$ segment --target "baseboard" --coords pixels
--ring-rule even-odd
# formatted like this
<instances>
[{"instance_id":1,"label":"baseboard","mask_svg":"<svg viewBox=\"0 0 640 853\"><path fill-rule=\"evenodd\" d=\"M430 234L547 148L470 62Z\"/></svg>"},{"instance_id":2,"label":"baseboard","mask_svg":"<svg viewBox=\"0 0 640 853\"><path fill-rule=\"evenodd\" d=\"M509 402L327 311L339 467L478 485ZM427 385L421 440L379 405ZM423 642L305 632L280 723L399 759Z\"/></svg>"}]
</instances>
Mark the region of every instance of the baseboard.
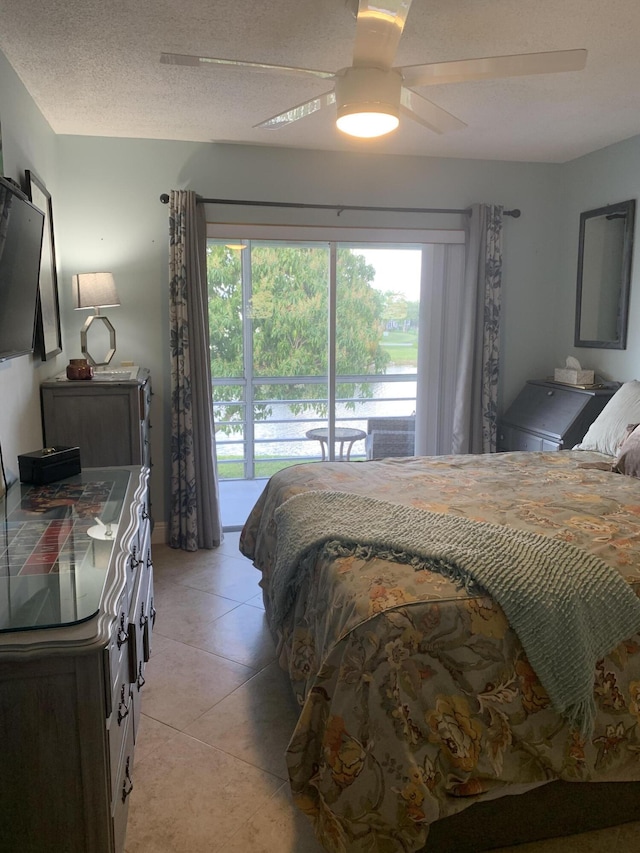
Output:
<instances>
[{"instance_id":1,"label":"baseboard","mask_svg":"<svg viewBox=\"0 0 640 853\"><path fill-rule=\"evenodd\" d=\"M166 522L154 523L151 539L151 545L166 544L168 540L168 526Z\"/></svg>"},{"instance_id":2,"label":"baseboard","mask_svg":"<svg viewBox=\"0 0 640 853\"><path fill-rule=\"evenodd\" d=\"M154 524L151 539L151 545L168 544L168 524L165 522L159 522ZM222 528L224 533L238 532L242 530L243 525L238 526L230 526Z\"/></svg>"}]
</instances>

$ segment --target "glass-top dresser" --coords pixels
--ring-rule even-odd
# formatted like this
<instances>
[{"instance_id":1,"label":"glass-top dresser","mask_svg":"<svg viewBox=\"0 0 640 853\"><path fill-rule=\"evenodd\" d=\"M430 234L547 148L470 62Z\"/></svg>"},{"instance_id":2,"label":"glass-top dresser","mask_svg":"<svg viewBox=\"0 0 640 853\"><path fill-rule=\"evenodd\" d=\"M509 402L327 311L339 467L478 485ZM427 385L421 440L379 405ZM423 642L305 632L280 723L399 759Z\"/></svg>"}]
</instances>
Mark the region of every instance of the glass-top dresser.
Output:
<instances>
[{"instance_id":1,"label":"glass-top dresser","mask_svg":"<svg viewBox=\"0 0 640 853\"><path fill-rule=\"evenodd\" d=\"M149 658L155 617L148 500L148 468L133 466L84 470L81 474L46 486L13 485L0 503L0 729L3 772L0 776L0 851L123 853L129 795L133 785L133 761L145 667Z\"/></svg>"}]
</instances>

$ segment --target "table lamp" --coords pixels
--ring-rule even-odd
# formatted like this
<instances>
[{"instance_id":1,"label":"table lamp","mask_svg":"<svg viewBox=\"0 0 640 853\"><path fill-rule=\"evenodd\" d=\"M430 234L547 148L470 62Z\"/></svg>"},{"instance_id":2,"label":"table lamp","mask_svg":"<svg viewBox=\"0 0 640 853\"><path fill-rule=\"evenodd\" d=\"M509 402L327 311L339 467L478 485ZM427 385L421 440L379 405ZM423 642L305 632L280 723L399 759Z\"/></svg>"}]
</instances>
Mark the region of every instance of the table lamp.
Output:
<instances>
[{"instance_id":1,"label":"table lamp","mask_svg":"<svg viewBox=\"0 0 640 853\"><path fill-rule=\"evenodd\" d=\"M88 317L81 330L81 350L91 365L96 366L108 365L116 351L116 337L115 330L108 318L100 314L100 308L120 306L120 301L115 286L113 274L109 272L97 272L72 275L72 281L74 306L76 310L93 309L95 313ZM87 346L87 334L90 327L96 321L101 321L109 331L109 348L103 360L98 362L89 352Z\"/></svg>"}]
</instances>

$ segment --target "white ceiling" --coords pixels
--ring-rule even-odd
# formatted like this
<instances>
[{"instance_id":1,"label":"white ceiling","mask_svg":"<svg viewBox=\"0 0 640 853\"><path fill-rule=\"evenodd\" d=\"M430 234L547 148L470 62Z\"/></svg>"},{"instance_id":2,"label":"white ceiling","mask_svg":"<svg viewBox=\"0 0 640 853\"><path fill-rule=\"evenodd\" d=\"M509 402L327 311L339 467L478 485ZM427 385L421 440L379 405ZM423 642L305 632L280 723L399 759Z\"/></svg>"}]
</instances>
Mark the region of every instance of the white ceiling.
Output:
<instances>
[{"instance_id":1,"label":"white ceiling","mask_svg":"<svg viewBox=\"0 0 640 853\"><path fill-rule=\"evenodd\" d=\"M0 0L0 46L56 133L214 142L229 142L416 155L563 162L640 133L640 0L413 0L395 63L399 65L586 47L588 55L585 71L504 80L431 86L417 91L467 123L466 129L440 136L404 118L398 132L374 141L353 141L336 131L331 112L326 110L278 130L254 129L256 123L332 88L321 80L268 75L238 68L166 66L159 63L160 52L213 56L334 71L350 65L355 27L354 0L47 0Z\"/></svg>"}]
</instances>

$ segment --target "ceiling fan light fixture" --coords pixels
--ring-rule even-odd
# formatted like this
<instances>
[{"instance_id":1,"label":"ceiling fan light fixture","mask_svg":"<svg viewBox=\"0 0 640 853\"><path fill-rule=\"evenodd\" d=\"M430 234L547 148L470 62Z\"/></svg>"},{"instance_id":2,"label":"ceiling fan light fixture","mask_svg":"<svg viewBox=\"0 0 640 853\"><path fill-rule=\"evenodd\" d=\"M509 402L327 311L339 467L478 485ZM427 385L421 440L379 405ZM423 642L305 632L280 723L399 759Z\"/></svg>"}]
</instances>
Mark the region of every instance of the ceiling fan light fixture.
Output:
<instances>
[{"instance_id":1,"label":"ceiling fan light fixture","mask_svg":"<svg viewBox=\"0 0 640 853\"><path fill-rule=\"evenodd\" d=\"M344 113L338 117L336 122L338 129L349 135L361 138L375 138L386 134L396 129L399 124L399 117L389 112L378 111L374 112L370 111L371 105L366 105L364 110L359 110L358 105L354 105L351 112Z\"/></svg>"},{"instance_id":2,"label":"ceiling fan light fixture","mask_svg":"<svg viewBox=\"0 0 640 853\"><path fill-rule=\"evenodd\" d=\"M402 82L400 75L391 69L385 69L355 66L344 70L337 75L336 88L337 125L338 129L350 135L362 138L374 138L388 133L398 128Z\"/></svg>"}]
</instances>

